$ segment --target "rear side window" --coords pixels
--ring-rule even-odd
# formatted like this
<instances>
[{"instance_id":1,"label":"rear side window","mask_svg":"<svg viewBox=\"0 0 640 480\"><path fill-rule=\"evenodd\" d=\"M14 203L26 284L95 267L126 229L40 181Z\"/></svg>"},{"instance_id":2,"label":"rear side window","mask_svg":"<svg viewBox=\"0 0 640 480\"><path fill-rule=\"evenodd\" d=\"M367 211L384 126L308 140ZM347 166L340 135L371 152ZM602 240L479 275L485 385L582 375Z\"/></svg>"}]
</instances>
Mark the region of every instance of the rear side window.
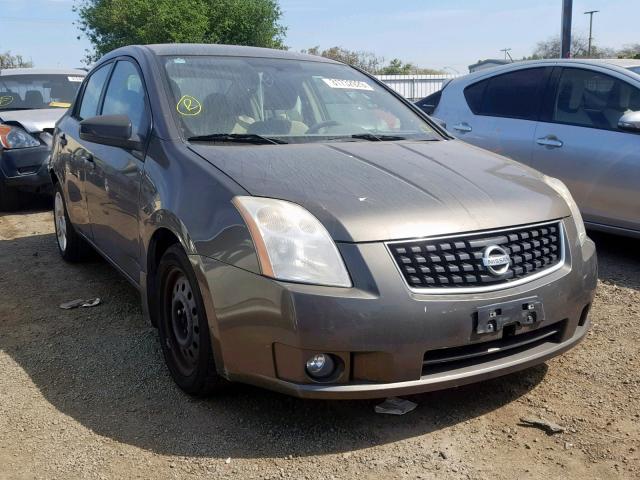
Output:
<instances>
[{"instance_id":1,"label":"rear side window","mask_svg":"<svg viewBox=\"0 0 640 480\"><path fill-rule=\"evenodd\" d=\"M485 90L490 80L484 80L471 85L465 88L464 93L467 102L470 108L474 114L481 114L482 106L482 102L484 95Z\"/></svg>"},{"instance_id":2,"label":"rear side window","mask_svg":"<svg viewBox=\"0 0 640 480\"><path fill-rule=\"evenodd\" d=\"M98 107L102 90L107 79L111 67L111 63L100 68L91 74L83 93L78 116L79 116L80 120L92 117L97 115Z\"/></svg>"},{"instance_id":3,"label":"rear side window","mask_svg":"<svg viewBox=\"0 0 640 480\"><path fill-rule=\"evenodd\" d=\"M547 77L547 68L534 68L515 71L493 77L467 87L464 92L469 107L475 114L482 115L533 120L537 119L544 87Z\"/></svg>"}]
</instances>

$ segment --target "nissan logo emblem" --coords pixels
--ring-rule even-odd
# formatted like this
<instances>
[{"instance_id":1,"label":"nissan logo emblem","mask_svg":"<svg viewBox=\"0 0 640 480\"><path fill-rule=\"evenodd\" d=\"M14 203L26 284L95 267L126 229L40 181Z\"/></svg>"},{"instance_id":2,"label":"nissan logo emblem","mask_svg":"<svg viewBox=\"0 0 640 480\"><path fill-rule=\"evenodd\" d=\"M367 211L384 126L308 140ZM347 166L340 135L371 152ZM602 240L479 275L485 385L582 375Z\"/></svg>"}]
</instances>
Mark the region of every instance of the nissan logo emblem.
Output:
<instances>
[{"instance_id":1,"label":"nissan logo emblem","mask_svg":"<svg viewBox=\"0 0 640 480\"><path fill-rule=\"evenodd\" d=\"M510 257L504 248L496 245L491 245L486 248L483 253L482 262L491 274L496 276L505 274L508 270L510 265Z\"/></svg>"}]
</instances>

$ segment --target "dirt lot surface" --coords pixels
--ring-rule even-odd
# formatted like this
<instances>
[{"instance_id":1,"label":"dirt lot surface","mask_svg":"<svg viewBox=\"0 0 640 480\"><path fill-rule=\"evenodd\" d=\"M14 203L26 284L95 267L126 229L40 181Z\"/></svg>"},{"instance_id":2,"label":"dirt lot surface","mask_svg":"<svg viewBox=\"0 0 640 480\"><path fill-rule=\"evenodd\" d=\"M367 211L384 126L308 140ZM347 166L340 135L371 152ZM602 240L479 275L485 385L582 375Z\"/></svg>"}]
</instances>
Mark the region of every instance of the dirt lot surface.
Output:
<instances>
[{"instance_id":1,"label":"dirt lot surface","mask_svg":"<svg viewBox=\"0 0 640 480\"><path fill-rule=\"evenodd\" d=\"M50 212L39 211L0 216L0 479L185 478L239 478L376 479L380 478L475 479L640 478L640 255L637 241L602 235L595 236L600 254L600 286L591 317L594 326L585 341L567 354L544 365L492 381L453 390L409 397L419 404L415 411L399 418L374 414L375 401L324 402L299 400L251 387L237 387L213 399L194 400L175 388L163 364L155 330L143 322L137 294L111 267L99 260L79 266L65 264L57 254ZM552 435L519 424L522 416L540 416L566 427L566 432ZM101 296L103 304L93 309L59 310L58 304L75 298Z\"/></svg>"}]
</instances>

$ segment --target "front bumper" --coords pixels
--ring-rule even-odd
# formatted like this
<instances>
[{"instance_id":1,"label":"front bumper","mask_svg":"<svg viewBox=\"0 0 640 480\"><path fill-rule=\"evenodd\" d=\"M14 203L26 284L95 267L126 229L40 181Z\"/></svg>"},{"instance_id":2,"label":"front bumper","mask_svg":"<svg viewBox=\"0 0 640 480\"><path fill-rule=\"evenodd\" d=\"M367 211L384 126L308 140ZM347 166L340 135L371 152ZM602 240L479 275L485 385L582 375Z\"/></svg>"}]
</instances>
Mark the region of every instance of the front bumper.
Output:
<instances>
[{"instance_id":1,"label":"front bumper","mask_svg":"<svg viewBox=\"0 0 640 480\"><path fill-rule=\"evenodd\" d=\"M382 243L343 244L339 247L352 276L354 287L347 289L294 284L274 281L206 257L194 257L209 319L217 366L221 374L231 380L254 384L299 397L335 399L372 398L411 394L457 386L499 376L538 364L571 348L583 338L589 327L587 313L595 292L597 277L597 263L594 243L589 240L581 247L573 240L569 242L564 266L553 273L516 287L484 293L460 294L420 294L409 291ZM424 365L425 353L500 341L503 331L479 335L474 328L474 313L483 306L535 297L544 305L545 319L515 334L557 327L557 334L508 352L434 366ZM304 361L313 353L329 353L342 360L343 368L329 383L313 382L304 371ZM568 240L576 238L574 225L565 225Z\"/></svg>"},{"instance_id":2,"label":"front bumper","mask_svg":"<svg viewBox=\"0 0 640 480\"><path fill-rule=\"evenodd\" d=\"M50 147L46 145L42 145L37 147L11 150L0 150L0 181L2 181L8 186L22 190L37 192L49 192L51 189L51 180L48 171L48 161L51 151Z\"/></svg>"}]
</instances>

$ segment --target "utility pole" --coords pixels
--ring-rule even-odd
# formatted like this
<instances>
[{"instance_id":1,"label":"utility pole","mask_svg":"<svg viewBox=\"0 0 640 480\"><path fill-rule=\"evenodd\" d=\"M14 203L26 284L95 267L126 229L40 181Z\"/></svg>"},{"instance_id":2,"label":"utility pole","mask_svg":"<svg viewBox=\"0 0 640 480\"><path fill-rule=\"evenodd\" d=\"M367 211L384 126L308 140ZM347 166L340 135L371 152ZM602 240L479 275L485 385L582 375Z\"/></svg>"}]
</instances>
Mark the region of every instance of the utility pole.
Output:
<instances>
[{"instance_id":1,"label":"utility pole","mask_svg":"<svg viewBox=\"0 0 640 480\"><path fill-rule=\"evenodd\" d=\"M571 34L572 12L572 0L563 0L562 7L561 32L561 58L570 58L571 54Z\"/></svg>"},{"instance_id":2,"label":"utility pole","mask_svg":"<svg viewBox=\"0 0 640 480\"><path fill-rule=\"evenodd\" d=\"M590 16L589 25L589 29L588 48L588 57L591 57L592 39L592 28L593 16L594 14L600 12L597 10L591 10L593 11L588 11L584 12L584 14L588 14Z\"/></svg>"},{"instance_id":3,"label":"utility pole","mask_svg":"<svg viewBox=\"0 0 640 480\"><path fill-rule=\"evenodd\" d=\"M512 49L510 48L505 48L500 50L502 52L504 52L504 59L507 60L507 58L511 59L512 62L513 60L508 52Z\"/></svg>"}]
</instances>

